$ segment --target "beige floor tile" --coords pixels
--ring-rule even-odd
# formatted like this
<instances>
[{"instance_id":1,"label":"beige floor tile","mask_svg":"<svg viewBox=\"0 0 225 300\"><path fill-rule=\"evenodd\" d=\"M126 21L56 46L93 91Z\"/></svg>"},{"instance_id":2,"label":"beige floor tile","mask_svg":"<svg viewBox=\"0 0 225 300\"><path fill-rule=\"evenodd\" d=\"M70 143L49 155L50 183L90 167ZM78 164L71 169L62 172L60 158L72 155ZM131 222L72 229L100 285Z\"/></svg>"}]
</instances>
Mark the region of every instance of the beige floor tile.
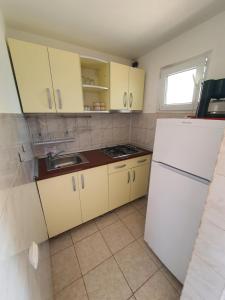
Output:
<instances>
[{"instance_id":1,"label":"beige floor tile","mask_svg":"<svg viewBox=\"0 0 225 300\"><path fill-rule=\"evenodd\" d=\"M97 226L100 230L106 227L107 226L112 224L119 220L118 216L113 212L109 212L111 213L108 213L96 219L95 221L97 225Z\"/></svg>"},{"instance_id":2,"label":"beige floor tile","mask_svg":"<svg viewBox=\"0 0 225 300\"><path fill-rule=\"evenodd\" d=\"M73 245L73 244L70 233L66 232L66 233L61 234L55 237L50 239L50 251L52 255L58 252L59 251L64 249Z\"/></svg>"},{"instance_id":3,"label":"beige floor tile","mask_svg":"<svg viewBox=\"0 0 225 300\"><path fill-rule=\"evenodd\" d=\"M88 299L84 284L82 277L81 279L79 279L64 289L58 294L56 295L55 300L88 300Z\"/></svg>"},{"instance_id":4,"label":"beige floor tile","mask_svg":"<svg viewBox=\"0 0 225 300\"><path fill-rule=\"evenodd\" d=\"M147 198L145 197L141 197L143 198L140 198L132 202L132 204L135 208L139 210L143 208L143 207L147 207Z\"/></svg>"},{"instance_id":5,"label":"beige floor tile","mask_svg":"<svg viewBox=\"0 0 225 300\"><path fill-rule=\"evenodd\" d=\"M135 241L122 250L115 254L115 258L128 282L133 291L137 290L140 286L158 270L157 266L153 262L139 243Z\"/></svg>"},{"instance_id":6,"label":"beige floor tile","mask_svg":"<svg viewBox=\"0 0 225 300\"><path fill-rule=\"evenodd\" d=\"M114 253L123 248L127 245L134 240L134 239L128 230L122 223L123 222L119 221L115 223L109 226L108 226L101 231L107 244L113 253Z\"/></svg>"},{"instance_id":7,"label":"beige floor tile","mask_svg":"<svg viewBox=\"0 0 225 300\"><path fill-rule=\"evenodd\" d=\"M58 253L52 256L52 268L53 276L54 292L58 292L65 287L81 276L81 274L78 262L76 256L75 252L74 247L70 247L58 252Z\"/></svg>"},{"instance_id":8,"label":"beige floor tile","mask_svg":"<svg viewBox=\"0 0 225 300\"><path fill-rule=\"evenodd\" d=\"M121 218L126 217L128 215L135 212L136 210L132 205L131 203L125 205L121 207L120 207L113 211Z\"/></svg>"},{"instance_id":9,"label":"beige floor tile","mask_svg":"<svg viewBox=\"0 0 225 300\"><path fill-rule=\"evenodd\" d=\"M136 299L133 295L130 299L129 297L129 300L136 300Z\"/></svg>"},{"instance_id":10,"label":"beige floor tile","mask_svg":"<svg viewBox=\"0 0 225 300\"><path fill-rule=\"evenodd\" d=\"M166 267L163 267L162 271L163 275L165 275L168 280L173 286L177 291L180 295L183 287L183 286L175 277Z\"/></svg>"},{"instance_id":11,"label":"beige floor tile","mask_svg":"<svg viewBox=\"0 0 225 300\"><path fill-rule=\"evenodd\" d=\"M112 257L90 272L83 277L85 282L88 294L90 300L125 300L132 296L132 293L126 282L113 257Z\"/></svg>"},{"instance_id":12,"label":"beige floor tile","mask_svg":"<svg viewBox=\"0 0 225 300\"><path fill-rule=\"evenodd\" d=\"M179 295L175 289L164 276L161 271L159 271L149 279L135 294L135 296L137 300L177 300L180 298Z\"/></svg>"},{"instance_id":13,"label":"beige floor tile","mask_svg":"<svg viewBox=\"0 0 225 300\"><path fill-rule=\"evenodd\" d=\"M97 232L75 244L75 247L82 273L83 274L85 274L92 269L105 260L111 256L111 254L106 245L100 233L98 232Z\"/></svg>"},{"instance_id":14,"label":"beige floor tile","mask_svg":"<svg viewBox=\"0 0 225 300\"><path fill-rule=\"evenodd\" d=\"M88 222L83 224L71 230L71 234L73 242L75 243L89 236L97 231L98 231L98 229L94 221L90 221Z\"/></svg>"},{"instance_id":15,"label":"beige floor tile","mask_svg":"<svg viewBox=\"0 0 225 300\"><path fill-rule=\"evenodd\" d=\"M126 225L134 237L137 238L144 235L145 218L137 211L135 211L135 212L127 216L122 219L123 221Z\"/></svg>"},{"instance_id":16,"label":"beige floor tile","mask_svg":"<svg viewBox=\"0 0 225 300\"><path fill-rule=\"evenodd\" d=\"M145 218L147 210L147 205L139 209L138 210Z\"/></svg>"},{"instance_id":17,"label":"beige floor tile","mask_svg":"<svg viewBox=\"0 0 225 300\"><path fill-rule=\"evenodd\" d=\"M138 242L144 249L153 261L158 267L158 268L162 268L163 266L162 262L159 259L149 247L146 242L145 242L143 237L141 237L137 240Z\"/></svg>"}]
</instances>

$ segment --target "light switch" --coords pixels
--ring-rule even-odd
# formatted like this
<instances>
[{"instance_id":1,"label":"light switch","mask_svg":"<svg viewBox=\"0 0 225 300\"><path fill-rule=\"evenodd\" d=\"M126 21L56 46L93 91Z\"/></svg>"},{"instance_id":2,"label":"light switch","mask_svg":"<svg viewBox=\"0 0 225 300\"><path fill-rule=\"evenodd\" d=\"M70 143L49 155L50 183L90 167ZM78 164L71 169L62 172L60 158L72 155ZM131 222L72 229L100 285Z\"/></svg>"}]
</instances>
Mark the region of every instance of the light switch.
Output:
<instances>
[{"instance_id":1,"label":"light switch","mask_svg":"<svg viewBox=\"0 0 225 300\"><path fill-rule=\"evenodd\" d=\"M31 265L32 265L34 269L37 269L38 268L39 256L39 249L37 243L36 243L33 241L29 248L29 261Z\"/></svg>"}]
</instances>

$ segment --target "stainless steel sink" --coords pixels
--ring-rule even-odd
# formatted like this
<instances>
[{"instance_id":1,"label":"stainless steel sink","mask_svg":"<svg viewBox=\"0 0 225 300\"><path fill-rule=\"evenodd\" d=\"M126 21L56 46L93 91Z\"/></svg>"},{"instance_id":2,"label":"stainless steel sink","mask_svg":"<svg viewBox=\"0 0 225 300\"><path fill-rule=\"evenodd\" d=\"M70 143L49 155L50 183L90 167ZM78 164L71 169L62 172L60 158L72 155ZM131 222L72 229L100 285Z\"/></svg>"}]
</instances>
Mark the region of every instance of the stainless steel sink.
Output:
<instances>
[{"instance_id":1,"label":"stainless steel sink","mask_svg":"<svg viewBox=\"0 0 225 300\"><path fill-rule=\"evenodd\" d=\"M50 171L63 168L70 167L74 165L78 165L86 163L88 163L88 161L85 156L79 153L76 153L72 154L58 155L54 157L47 157L46 159L47 171Z\"/></svg>"}]
</instances>

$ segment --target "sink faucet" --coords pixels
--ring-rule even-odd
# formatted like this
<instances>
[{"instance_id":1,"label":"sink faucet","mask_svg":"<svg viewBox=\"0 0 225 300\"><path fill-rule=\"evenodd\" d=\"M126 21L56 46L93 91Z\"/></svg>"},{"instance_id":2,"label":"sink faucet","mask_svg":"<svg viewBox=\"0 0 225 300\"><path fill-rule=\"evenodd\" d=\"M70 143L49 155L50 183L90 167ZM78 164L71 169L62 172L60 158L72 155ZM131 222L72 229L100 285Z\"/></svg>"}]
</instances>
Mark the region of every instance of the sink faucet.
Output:
<instances>
[{"instance_id":1,"label":"sink faucet","mask_svg":"<svg viewBox=\"0 0 225 300\"><path fill-rule=\"evenodd\" d=\"M53 159L60 155L60 154L64 152L64 150L62 150L60 151L55 153L51 152L47 153L47 155L48 159L52 160Z\"/></svg>"}]
</instances>

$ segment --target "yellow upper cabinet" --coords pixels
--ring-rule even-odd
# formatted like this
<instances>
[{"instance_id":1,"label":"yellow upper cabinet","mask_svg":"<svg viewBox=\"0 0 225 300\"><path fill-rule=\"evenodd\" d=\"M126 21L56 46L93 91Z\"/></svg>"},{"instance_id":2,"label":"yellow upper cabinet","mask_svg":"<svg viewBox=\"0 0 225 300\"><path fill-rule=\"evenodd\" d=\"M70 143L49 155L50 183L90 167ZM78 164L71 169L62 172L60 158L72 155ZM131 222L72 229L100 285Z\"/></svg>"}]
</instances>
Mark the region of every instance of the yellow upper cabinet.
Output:
<instances>
[{"instance_id":1,"label":"yellow upper cabinet","mask_svg":"<svg viewBox=\"0 0 225 300\"><path fill-rule=\"evenodd\" d=\"M50 64L51 71L53 84L56 107L57 112L65 113L76 112L82 112L83 110L82 88L81 81L81 75L80 58L78 54L66 51L50 48L48 48Z\"/></svg>"},{"instance_id":2,"label":"yellow upper cabinet","mask_svg":"<svg viewBox=\"0 0 225 300\"><path fill-rule=\"evenodd\" d=\"M83 111L83 102L81 76L80 58L78 54L66 51L46 47L46 46L39 45L13 39L9 39L8 42L17 83L24 113L53 113L57 112L62 113L74 113Z\"/></svg>"},{"instance_id":3,"label":"yellow upper cabinet","mask_svg":"<svg viewBox=\"0 0 225 300\"><path fill-rule=\"evenodd\" d=\"M145 73L143 69L138 68L134 68L130 67L129 70L129 109L134 110L142 110L143 108L144 85Z\"/></svg>"},{"instance_id":4,"label":"yellow upper cabinet","mask_svg":"<svg viewBox=\"0 0 225 300\"><path fill-rule=\"evenodd\" d=\"M53 92L52 85L51 74L49 64L48 54L47 47L30 43L25 42L13 39L9 39L8 42L12 59L15 74L23 109L24 113L42 113L46 112L50 113L56 111Z\"/></svg>"},{"instance_id":5,"label":"yellow upper cabinet","mask_svg":"<svg viewBox=\"0 0 225 300\"><path fill-rule=\"evenodd\" d=\"M128 100L129 88L128 84L129 72L129 66L124 65L117 63L111 62L110 65L110 108L114 110L128 109Z\"/></svg>"},{"instance_id":6,"label":"yellow upper cabinet","mask_svg":"<svg viewBox=\"0 0 225 300\"><path fill-rule=\"evenodd\" d=\"M138 68L134 68L124 65L112 62L111 61L110 68L110 108L113 110L123 110L121 109L130 110L142 110L143 108L144 81L145 74L144 70Z\"/></svg>"},{"instance_id":7,"label":"yellow upper cabinet","mask_svg":"<svg viewBox=\"0 0 225 300\"><path fill-rule=\"evenodd\" d=\"M90 108L96 103L101 103L101 108L98 110L143 110L144 79L145 75L144 70L113 62L109 63L99 60L88 58L82 58L81 62L78 54L71 52L13 39L8 39L8 43L10 51L21 102L24 113L79 113L84 111L84 105Z\"/></svg>"}]
</instances>

